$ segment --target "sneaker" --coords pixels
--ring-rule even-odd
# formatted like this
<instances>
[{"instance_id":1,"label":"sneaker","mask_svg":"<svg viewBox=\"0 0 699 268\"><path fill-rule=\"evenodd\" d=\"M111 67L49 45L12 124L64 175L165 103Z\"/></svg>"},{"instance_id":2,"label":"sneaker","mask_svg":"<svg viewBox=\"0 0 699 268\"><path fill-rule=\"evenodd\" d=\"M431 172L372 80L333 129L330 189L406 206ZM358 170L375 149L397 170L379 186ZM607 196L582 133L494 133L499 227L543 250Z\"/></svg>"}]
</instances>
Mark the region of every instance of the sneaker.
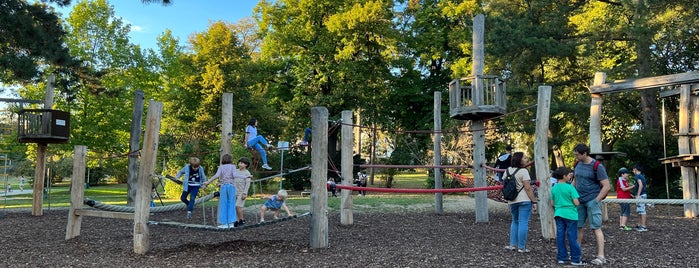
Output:
<instances>
[{"instance_id":1,"label":"sneaker","mask_svg":"<svg viewBox=\"0 0 699 268\"><path fill-rule=\"evenodd\" d=\"M303 141L299 144L302 146L307 146L308 144L308 142L307 141Z\"/></svg>"},{"instance_id":2,"label":"sneaker","mask_svg":"<svg viewBox=\"0 0 699 268\"><path fill-rule=\"evenodd\" d=\"M594 265L602 265L607 263L607 260L603 257L597 256L599 257L597 257L590 262Z\"/></svg>"},{"instance_id":3,"label":"sneaker","mask_svg":"<svg viewBox=\"0 0 699 268\"><path fill-rule=\"evenodd\" d=\"M192 212L190 211L188 211L186 217L188 218L186 219L191 219L192 217Z\"/></svg>"},{"instance_id":4,"label":"sneaker","mask_svg":"<svg viewBox=\"0 0 699 268\"><path fill-rule=\"evenodd\" d=\"M273 145L269 144L266 146L268 149L272 149L275 147Z\"/></svg>"},{"instance_id":5,"label":"sneaker","mask_svg":"<svg viewBox=\"0 0 699 268\"><path fill-rule=\"evenodd\" d=\"M218 225L218 228L224 229L229 228L229 225L227 224L221 224L223 225Z\"/></svg>"},{"instance_id":6,"label":"sneaker","mask_svg":"<svg viewBox=\"0 0 699 268\"><path fill-rule=\"evenodd\" d=\"M579 262L571 262L571 265L574 266L585 266L588 264L585 262L581 261ZM606 259L604 262L606 263Z\"/></svg>"},{"instance_id":7,"label":"sneaker","mask_svg":"<svg viewBox=\"0 0 699 268\"><path fill-rule=\"evenodd\" d=\"M242 225L246 224L248 222L246 220L242 219L239 221L239 226Z\"/></svg>"},{"instance_id":8,"label":"sneaker","mask_svg":"<svg viewBox=\"0 0 699 268\"><path fill-rule=\"evenodd\" d=\"M558 260L557 263L560 265L564 265L566 262L562 260Z\"/></svg>"},{"instance_id":9,"label":"sneaker","mask_svg":"<svg viewBox=\"0 0 699 268\"><path fill-rule=\"evenodd\" d=\"M644 226L639 226L635 229L637 230L635 231L644 232L649 230Z\"/></svg>"},{"instance_id":10,"label":"sneaker","mask_svg":"<svg viewBox=\"0 0 699 268\"><path fill-rule=\"evenodd\" d=\"M276 216L275 214L274 219L276 220L282 218L280 216Z\"/></svg>"},{"instance_id":11,"label":"sneaker","mask_svg":"<svg viewBox=\"0 0 699 268\"><path fill-rule=\"evenodd\" d=\"M518 249L517 252L520 253L528 253L531 251L528 249Z\"/></svg>"},{"instance_id":12,"label":"sneaker","mask_svg":"<svg viewBox=\"0 0 699 268\"><path fill-rule=\"evenodd\" d=\"M263 223L266 221L264 219L260 219L259 223Z\"/></svg>"},{"instance_id":13,"label":"sneaker","mask_svg":"<svg viewBox=\"0 0 699 268\"><path fill-rule=\"evenodd\" d=\"M261 167L266 170L270 170L273 168L269 166L270 165L265 164Z\"/></svg>"},{"instance_id":14,"label":"sneaker","mask_svg":"<svg viewBox=\"0 0 699 268\"><path fill-rule=\"evenodd\" d=\"M619 226L619 230L628 231L633 230L633 228L629 226Z\"/></svg>"},{"instance_id":15,"label":"sneaker","mask_svg":"<svg viewBox=\"0 0 699 268\"><path fill-rule=\"evenodd\" d=\"M505 246L505 248L504 246L505 250L513 251L517 248L514 246Z\"/></svg>"}]
</instances>

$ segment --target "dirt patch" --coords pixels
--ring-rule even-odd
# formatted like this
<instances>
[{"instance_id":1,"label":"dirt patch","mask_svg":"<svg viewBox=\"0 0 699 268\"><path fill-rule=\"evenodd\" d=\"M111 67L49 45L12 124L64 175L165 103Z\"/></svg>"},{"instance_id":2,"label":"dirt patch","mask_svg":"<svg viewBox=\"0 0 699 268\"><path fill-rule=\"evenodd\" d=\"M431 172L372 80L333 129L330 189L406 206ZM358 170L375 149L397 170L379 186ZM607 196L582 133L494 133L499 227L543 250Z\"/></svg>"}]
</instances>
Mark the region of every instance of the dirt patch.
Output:
<instances>
[{"instance_id":1,"label":"dirt patch","mask_svg":"<svg viewBox=\"0 0 699 268\"><path fill-rule=\"evenodd\" d=\"M313 249L309 247L311 217L307 217L262 227L229 232L211 232L154 226L150 226L151 248L146 255L133 254L132 221L84 217L81 236L72 240L64 241L68 210L47 210L43 217L32 217L29 211L0 211L1 246L0 259L9 267L93 267L98 266L119 267L209 267L221 265L225 267L329 267L334 265L348 267L557 267L555 256L556 248L555 241L544 240L541 235L538 215L533 215L530 227L528 246L532 252L523 254L506 251L502 248L507 244L510 220L506 205L490 202L489 223L476 223L471 199L445 198L443 214L436 215L432 205L364 210L357 207L353 225L341 226L338 211L329 211L329 248ZM694 267L699 253L696 244L699 234L699 220L682 218L682 206L657 206L649 211L649 232L624 231L618 230L618 206L611 205L609 215L613 221L605 223L606 251L610 267ZM186 220L184 211L156 213L151 220L174 220L182 222L204 222L203 215L197 212L192 220ZM594 240L589 230L583 243L583 258L591 260L595 252ZM636 218L632 216L630 223L636 223ZM303 208L295 207L295 211L300 212Z\"/></svg>"}]
</instances>

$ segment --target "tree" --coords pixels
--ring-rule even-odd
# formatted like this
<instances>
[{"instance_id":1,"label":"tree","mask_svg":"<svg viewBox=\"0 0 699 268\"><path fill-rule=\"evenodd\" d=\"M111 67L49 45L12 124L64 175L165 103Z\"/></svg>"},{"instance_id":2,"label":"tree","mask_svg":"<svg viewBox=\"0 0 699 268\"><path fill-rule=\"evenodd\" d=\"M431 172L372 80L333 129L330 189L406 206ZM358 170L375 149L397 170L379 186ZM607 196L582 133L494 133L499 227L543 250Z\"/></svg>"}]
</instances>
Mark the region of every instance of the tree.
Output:
<instances>
[{"instance_id":1,"label":"tree","mask_svg":"<svg viewBox=\"0 0 699 268\"><path fill-rule=\"evenodd\" d=\"M43 72L54 70L50 68L46 69L44 65L51 65L60 68L67 68L72 65L73 61L63 41L65 33L61 26L59 17L44 4L38 2L30 5L24 0L5 0L0 6L0 56L0 82L8 84L21 83L25 84L35 82L41 79ZM50 0L60 5L67 5L71 1L65 0Z\"/></svg>"}]
</instances>

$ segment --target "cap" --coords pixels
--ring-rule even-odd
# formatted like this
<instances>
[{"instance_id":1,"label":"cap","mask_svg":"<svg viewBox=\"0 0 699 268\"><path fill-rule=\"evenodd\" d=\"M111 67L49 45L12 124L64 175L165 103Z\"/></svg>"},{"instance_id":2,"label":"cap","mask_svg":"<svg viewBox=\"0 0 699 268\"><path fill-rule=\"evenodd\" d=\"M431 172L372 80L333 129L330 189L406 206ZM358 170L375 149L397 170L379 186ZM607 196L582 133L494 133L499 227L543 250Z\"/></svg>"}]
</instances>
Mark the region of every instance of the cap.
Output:
<instances>
[{"instance_id":1,"label":"cap","mask_svg":"<svg viewBox=\"0 0 699 268\"><path fill-rule=\"evenodd\" d=\"M618 172L619 175L627 173L630 173L627 168L623 167L619 169Z\"/></svg>"}]
</instances>

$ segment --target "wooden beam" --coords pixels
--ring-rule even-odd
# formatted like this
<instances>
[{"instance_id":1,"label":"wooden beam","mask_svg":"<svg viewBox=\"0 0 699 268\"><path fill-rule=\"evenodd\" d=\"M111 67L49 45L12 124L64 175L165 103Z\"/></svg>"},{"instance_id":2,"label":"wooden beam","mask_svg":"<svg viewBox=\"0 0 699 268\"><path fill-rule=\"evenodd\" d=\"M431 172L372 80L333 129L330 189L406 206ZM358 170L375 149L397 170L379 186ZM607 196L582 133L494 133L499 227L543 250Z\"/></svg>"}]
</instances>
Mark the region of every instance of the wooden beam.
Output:
<instances>
[{"instance_id":1,"label":"wooden beam","mask_svg":"<svg viewBox=\"0 0 699 268\"><path fill-rule=\"evenodd\" d=\"M312 118L312 145L311 158L313 167L311 171L311 213L310 248L327 248L329 236L328 229L328 208L326 190L328 154L328 110L324 107L312 107L311 112Z\"/></svg>"},{"instance_id":2,"label":"wooden beam","mask_svg":"<svg viewBox=\"0 0 699 268\"><path fill-rule=\"evenodd\" d=\"M590 93L595 94L606 94L615 93L623 91L653 88L668 86L699 83L699 71L691 72L676 74L651 77L625 80L617 80L611 83L607 83L596 85L592 85L590 88Z\"/></svg>"},{"instance_id":3,"label":"wooden beam","mask_svg":"<svg viewBox=\"0 0 699 268\"><path fill-rule=\"evenodd\" d=\"M106 218L124 219L129 220L133 220L134 218L134 213L118 212L107 211L93 210L79 209L74 211L76 216L88 216Z\"/></svg>"},{"instance_id":4,"label":"wooden beam","mask_svg":"<svg viewBox=\"0 0 699 268\"><path fill-rule=\"evenodd\" d=\"M81 229L82 216L75 213L75 211L82 209L83 204L85 175L86 159L86 154L87 150L85 145L77 145L74 147L73 168L73 172L71 182L71 203L68 217L65 240L74 238L80 235Z\"/></svg>"},{"instance_id":5,"label":"wooden beam","mask_svg":"<svg viewBox=\"0 0 699 268\"><path fill-rule=\"evenodd\" d=\"M162 113L163 111L163 103L150 100L148 104L148 110L146 120L146 129L143 141L143 145L141 162L139 168L133 219L134 223L133 233L134 237L134 253L141 254L145 254L149 249L150 244L149 237L149 230L147 224L150 212L150 208L152 181L152 174L154 174L158 148Z\"/></svg>"}]
</instances>

